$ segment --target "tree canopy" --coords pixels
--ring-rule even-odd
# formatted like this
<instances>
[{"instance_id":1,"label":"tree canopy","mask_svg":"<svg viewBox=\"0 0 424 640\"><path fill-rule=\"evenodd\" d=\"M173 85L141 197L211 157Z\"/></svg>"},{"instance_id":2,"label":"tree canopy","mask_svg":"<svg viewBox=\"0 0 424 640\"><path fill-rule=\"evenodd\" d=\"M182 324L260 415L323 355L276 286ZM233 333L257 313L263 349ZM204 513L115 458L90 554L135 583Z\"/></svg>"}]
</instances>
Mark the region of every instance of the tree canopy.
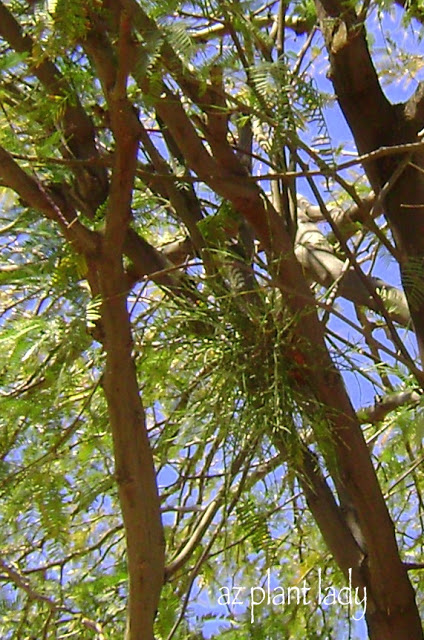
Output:
<instances>
[{"instance_id":1,"label":"tree canopy","mask_svg":"<svg viewBox=\"0 0 424 640\"><path fill-rule=\"evenodd\" d=\"M421 55L424 9L417 0L395 2L210 0L0 0L0 177L2 269L1 273L0 546L0 633L5 639L78 638L145 640L218 638L363 638L365 624L371 640L422 640L423 499L424 271L424 93Z\"/></svg>"}]
</instances>

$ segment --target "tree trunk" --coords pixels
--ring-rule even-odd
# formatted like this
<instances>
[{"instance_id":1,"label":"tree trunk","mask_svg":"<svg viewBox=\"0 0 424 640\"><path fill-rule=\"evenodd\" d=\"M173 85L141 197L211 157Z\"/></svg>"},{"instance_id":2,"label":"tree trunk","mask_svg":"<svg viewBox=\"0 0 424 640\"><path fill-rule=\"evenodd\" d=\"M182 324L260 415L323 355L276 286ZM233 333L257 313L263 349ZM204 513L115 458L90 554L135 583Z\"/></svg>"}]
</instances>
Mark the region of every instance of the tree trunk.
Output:
<instances>
[{"instance_id":1,"label":"tree trunk","mask_svg":"<svg viewBox=\"0 0 424 640\"><path fill-rule=\"evenodd\" d=\"M101 316L106 354L106 365L103 384L108 406L113 439L117 481L126 537L129 580L128 622L126 640L153 640L153 624L164 579L164 539L160 513L155 471L147 434L144 409L140 398L132 352L132 341L129 318L126 303L126 289L123 268L103 259L98 272L103 303Z\"/></svg>"},{"instance_id":2,"label":"tree trunk","mask_svg":"<svg viewBox=\"0 0 424 640\"><path fill-rule=\"evenodd\" d=\"M419 86L414 96L405 104L390 104L382 90L367 45L363 17L357 17L353 10L345 10L343 4L332 0L316 1L317 12L329 55L330 75L340 107L353 134L358 150L363 155L381 148L420 142L419 132L424 127L424 86ZM424 251L424 152L415 148L414 152L391 155L365 162L364 167L374 191L378 194L384 187L387 192L384 199L385 214L389 223L399 252L402 280L415 329L422 363L424 360Z\"/></svg>"}]
</instances>

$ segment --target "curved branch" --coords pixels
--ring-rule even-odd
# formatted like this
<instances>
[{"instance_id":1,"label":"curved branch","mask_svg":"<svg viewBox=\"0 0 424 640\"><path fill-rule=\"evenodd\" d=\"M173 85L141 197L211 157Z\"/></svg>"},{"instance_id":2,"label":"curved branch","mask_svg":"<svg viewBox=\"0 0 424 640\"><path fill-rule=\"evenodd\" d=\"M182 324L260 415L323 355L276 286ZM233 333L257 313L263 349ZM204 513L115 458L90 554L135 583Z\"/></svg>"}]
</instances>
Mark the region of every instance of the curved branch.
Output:
<instances>
[{"instance_id":1,"label":"curved branch","mask_svg":"<svg viewBox=\"0 0 424 640\"><path fill-rule=\"evenodd\" d=\"M353 10L344 11L342 3L335 0L316 0L317 9L329 56L332 80L340 106L353 133L356 144L361 154L371 152L381 147L390 147L407 143L419 147L418 131L421 126L423 94L421 86L409 104L390 105L382 90L367 45L364 26ZM383 191L386 185L391 186L384 195L384 207L399 253L402 279L416 333L421 359L424 363L424 297L420 293L424 287L424 236L422 232L424 221L424 153L418 148L401 160L395 157L363 162L369 179L376 193Z\"/></svg>"},{"instance_id":2,"label":"curved branch","mask_svg":"<svg viewBox=\"0 0 424 640\"><path fill-rule=\"evenodd\" d=\"M421 400L421 394L415 391L398 391L381 398L377 396L374 404L358 410L358 417L362 423L376 424L384 420L387 415L392 411L403 406L414 406Z\"/></svg>"},{"instance_id":3,"label":"curved branch","mask_svg":"<svg viewBox=\"0 0 424 640\"><path fill-rule=\"evenodd\" d=\"M365 286L364 282L352 267L336 256L333 248L319 229L317 225L301 214L298 220L298 226L295 247L295 254L301 264L308 279L317 282L328 289L337 283L339 295L346 298L354 303L368 308L378 313L380 309L374 298L370 293L370 288L380 290L389 310L391 319L406 327L410 322L410 315L405 295L401 290L384 282L381 278L368 277L369 287Z\"/></svg>"},{"instance_id":4,"label":"curved branch","mask_svg":"<svg viewBox=\"0 0 424 640\"><path fill-rule=\"evenodd\" d=\"M383 146L394 123L393 109L383 92L368 49L365 31L362 21L357 18L353 10L346 10L344 3L336 0L316 0L317 13L329 54L331 79L336 91L340 106L353 133L360 153L366 153Z\"/></svg>"}]
</instances>

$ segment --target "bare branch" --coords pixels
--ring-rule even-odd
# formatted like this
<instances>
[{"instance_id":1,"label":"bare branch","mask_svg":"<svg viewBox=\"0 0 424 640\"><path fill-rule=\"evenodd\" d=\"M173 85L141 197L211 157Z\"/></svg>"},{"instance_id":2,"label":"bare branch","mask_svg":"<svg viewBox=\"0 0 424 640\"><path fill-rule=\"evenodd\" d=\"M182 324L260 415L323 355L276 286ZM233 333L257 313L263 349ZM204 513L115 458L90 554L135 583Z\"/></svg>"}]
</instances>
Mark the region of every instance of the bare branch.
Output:
<instances>
[{"instance_id":1,"label":"bare branch","mask_svg":"<svg viewBox=\"0 0 424 640\"><path fill-rule=\"evenodd\" d=\"M421 400L421 394L415 391L399 391L384 397L377 397L373 405L361 408L358 412L358 416L362 424L363 423L377 424L383 421L390 412L403 406L414 406Z\"/></svg>"},{"instance_id":2,"label":"bare branch","mask_svg":"<svg viewBox=\"0 0 424 640\"><path fill-rule=\"evenodd\" d=\"M370 286L365 285L364 279L358 276L353 266L346 267L345 262L335 255L334 249L319 229L316 223L312 222L305 215L299 215L295 246L295 254L310 281L315 281L327 288L331 288L337 281L337 294L350 300L356 304L365 306L377 312L382 311L369 290L379 290L386 301L390 318L406 327L410 321L410 316L406 299L402 291L386 283L379 278L366 277ZM328 214L333 217L333 211Z\"/></svg>"}]
</instances>

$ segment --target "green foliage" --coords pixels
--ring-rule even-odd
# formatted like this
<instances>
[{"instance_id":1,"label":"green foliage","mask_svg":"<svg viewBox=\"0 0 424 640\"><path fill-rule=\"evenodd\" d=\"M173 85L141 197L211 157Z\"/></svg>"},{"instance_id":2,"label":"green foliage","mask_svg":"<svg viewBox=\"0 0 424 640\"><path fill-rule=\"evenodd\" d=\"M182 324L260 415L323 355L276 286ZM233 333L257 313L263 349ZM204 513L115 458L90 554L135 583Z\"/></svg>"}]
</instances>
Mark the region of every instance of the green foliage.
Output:
<instances>
[{"instance_id":1,"label":"green foliage","mask_svg":"<svg viewBox=\"0 0 424 640\"><path fill-rule=\"evenodd\" d=\"M42 206L33 209L22 194L12 197L1 184L0 485L0 636L6 638L123 638L128 591L124 533L118 497L108 411L103 393L102 298L98 294L98 250L81 255L78 242L68 243L74 227L101 245L106 220L114 215L110 196L87 212L78 202L74 191L83 174L92 178L101 166L111 180L120 135L110 121L110 101L125 84L131 108L143 126L129 219L132 230L152 246L148 256L125 255L121 261L128 272L128 308L132 325L133 353L159 487L169 563L187 551L186 559L165 584L155 624L157 638L187 640L208 637L267 639L352 637L348 612L290 603L281 610L263 606L253 624L247 606L235 611L217 604L221 587L238 584L247 588L264 584L267 569L281 585L316 584L316 568L323 568L327 582L342 587L344 581L326 555L320 534L299 492L305 448L309 447L327 478L334 444L301 353L318 348L297 339L306 315L289 316L290 288L276 294L276 267L258 239L252 238L249 256L242 233L250 230L235 204L245 204L260 185L262 202L274 206L288 228L287 211L291 207L296 227L296 173L299 192L311 188L298 173L300 156L323 181L328 210L350 206L353 194L369 196L370 187L360 173L335 175L334 159L345 145L329 136L330 98L322 89L321 41L313 47L299 29L312 29L316 21L315 5L308 0L287 5L284 51L276 55L273 22L277 4L164 0L136 2L145 12L148 29L131 23L129 39L132 60L117 47L120 25L115 22L118 3L83 0L39 1L31 12L26 1L4 3L33 41L30 51L22 52L0 39L0 143L29 178L28 199L45 196L55 212L43 217ZM357 324L338 298L351 261L340 244L334 253L347 267L329 291L309 280L333 358L345 375L354 403L399 389L415 390L417 383L381 317L360 309ZM414 407L396 407L379 424L364 427L395 524L401 551L413 559L421 557L422 513L410 496L421 495L423 410L421 399ZM217 168L206 186L200 179L202 167L170 154L158 114L165 88L171 93ZM344 226L348 243L371 274L386 252L363 220ZM418 60L387 40L394 62L380 59L381 75L407 67L412 75L420 69ZM422 304L422 261L404 264L403 281L413 303ZM215 153L213 115L228 119L226 154ZM190 234L188 255L167 258L167 245ZM80 158L70 149L81 131L75 107L80 104L89 117L77 142L85 149ZM241 125L252 126L252 148L239 149ZM102 37L109 42L113 55L103 46L93 57L86 44ZM231 181L237 193L234 204L221 195ZM320 218L318 225L332 249L335 242ZM408 5L406 16L420 18L420 5ZM253 164L249 175L235 162L242 157ZM148 278L150 260L159 267L153 282ZM389 314L393 312L389 297L377 291ZM72 223L54 215L58 211L73 214ZM206 103L205 96L218 97L219 106ZM414 586L422 591L422 576L416 575ZM279 176L270 195L272 171ZM222 71L222 87L211 71ZM292 170L290 181L280 174Z\"/></svg>"},{"instance_id":2,"label":"green foliage","mask_svg":"<svg viewBox=\"0 0 424 640\"><path fill-rule=\"evenodd\" d=\"M262 515L257 512L257 508L253 497L248 496L237 505L236 510L237 518L240 524L241 535L248 538L252 546L254 552L258 554L262 552L266 554L269 564L274 564L277 556L277 547L271 536L267 523L267 514Z\"/></svg>"},{"instance_id":3,"label":"green foliage","mask_svg":"<svg viewBox=\"0 0 424 640\"><path fill-rule=\"evenodd\" d=\"M296 3L294 9L294 16L300 21L305 22L305 27L308 32L312 28L316 21L316 8L314 3L309 0L301 0L301 2Z\"/></svg>"},{"instance_id":4,"label":"green foliage","mask_svg":"<svg viewBox=\"0 0 424 640\"><path fill-rule=\"evenodd\" d=\"M230 203L223 201L215 214L204 218L196 224L205 239L210 244L214 244L218 247L225 245L229 234L236 238L240 222L240 215L234 209Z\"/></svg>"}]
</instances>

